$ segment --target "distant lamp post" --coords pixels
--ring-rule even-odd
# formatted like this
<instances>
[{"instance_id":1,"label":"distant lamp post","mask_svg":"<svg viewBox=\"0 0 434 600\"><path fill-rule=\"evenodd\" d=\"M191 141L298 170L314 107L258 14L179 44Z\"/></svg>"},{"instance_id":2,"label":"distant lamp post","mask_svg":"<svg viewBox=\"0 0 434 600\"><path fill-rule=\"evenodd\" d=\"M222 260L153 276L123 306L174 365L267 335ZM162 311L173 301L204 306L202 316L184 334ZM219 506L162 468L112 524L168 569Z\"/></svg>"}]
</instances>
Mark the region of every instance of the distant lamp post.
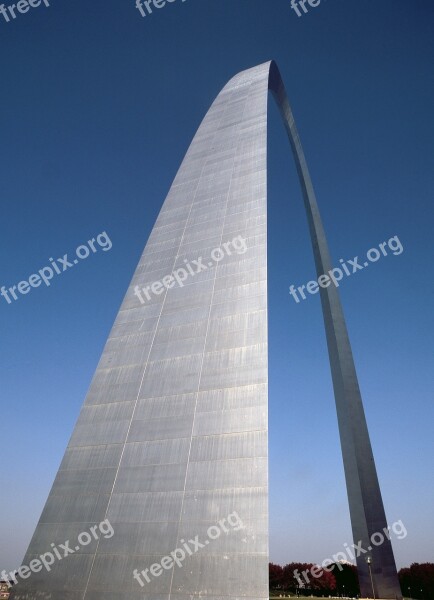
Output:
<instances>
[{"instance_id":1,"label":"distant lamp post","mask_svg":"<svg viewBox=\"0 0 434 600\"><path fill-rule=\"evenodd\" d=\"M369 555L366 559L368 566L370 577L372 589L373 597L374 600L376 599L374 585L372 575L372 570L371 568L372 560L370 556Z\"/></svg>"},{"instance_id":2,"label":"distant lamp post","mask_svg":"<svg viewBox=\"0 0 434 600\"><path fill-rule=\"evenodd\" d=\"M411 589L412 588L408 587L409 594L409 598L411 598Z\"/></svg>"}]
</instances>

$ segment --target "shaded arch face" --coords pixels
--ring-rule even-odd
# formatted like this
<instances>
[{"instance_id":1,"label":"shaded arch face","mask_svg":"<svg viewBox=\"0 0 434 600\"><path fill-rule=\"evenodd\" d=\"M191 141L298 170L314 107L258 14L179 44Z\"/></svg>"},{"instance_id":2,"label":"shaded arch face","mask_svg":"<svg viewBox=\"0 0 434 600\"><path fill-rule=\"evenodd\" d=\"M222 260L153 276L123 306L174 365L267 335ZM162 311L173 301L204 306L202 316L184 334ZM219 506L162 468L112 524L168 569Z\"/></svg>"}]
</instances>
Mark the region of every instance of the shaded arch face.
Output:
<instances>
[{"instance_id":1,"label":"shaded arch face","mask_svg":"<svg viewBox=\"0 0 434 600\"><path fill-rule=\"evenodd\" d=\"M13 596L19 600L184 600L197 597L268 599L267 256L267 105L269 88L276 98L289 135L301 183L318 271L325 272L331 265L310 179L280 75L273 62L237 74L220 92L197 131L171 187L134 274L106 344L55 481L23 564L69 539L73 547L80 533L108 518L114 532L111 537L100 536L50 568L20 582ZM364 542L370 534L372 516L379 527L385 520L374 467L366 468L372 456L347 335L336 290L326 289L322 299L343 449L354 536ZM387 555L372 554L377 597L396 597L393 554L389 543ZM365 596L367 571L362 564L359 570Z\"/></svg>"}]
</instances>

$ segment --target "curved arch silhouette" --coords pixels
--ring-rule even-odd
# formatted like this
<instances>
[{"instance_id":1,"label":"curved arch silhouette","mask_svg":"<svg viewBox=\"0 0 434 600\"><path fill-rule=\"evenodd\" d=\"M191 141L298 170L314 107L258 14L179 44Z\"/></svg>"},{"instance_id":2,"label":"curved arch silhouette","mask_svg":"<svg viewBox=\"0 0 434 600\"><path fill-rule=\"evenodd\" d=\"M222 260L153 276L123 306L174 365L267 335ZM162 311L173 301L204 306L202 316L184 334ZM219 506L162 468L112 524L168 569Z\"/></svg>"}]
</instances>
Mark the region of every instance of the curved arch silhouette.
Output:
<instances>
[{"instance_id":1,"label":"curved arch silhouette","mask_svg":"<svg viewBox=\"0 0 434 600\"><path fill-rule=\"evenodd\" d=\"M395 561L390 540L385 541L381 546L372 546L371 537L374 533L387 531L387 523L367 426L350 343L344 316L336 286L331 285L326 288L320 288L320 292L338 420L348 496L354 544L361 542L363 550L373 549L356 558L362 597L369 597L374 589L376 598L398 598L402 596L397 574ZM318 277L330 271L333 267L313 187L305 158L281 76L274 60L269 65L269 88L276 100L290 141L303 195ZM367 561L367 556L372 560L371 566Z\"/></svg>"},{"instance_id":2,"label":"curved arch silhouette","mask_svg":"<svg viewBox=\"0 0 434 600\"><path fill-rule=\"evenodd\" d=\"M333 269L307 165L280 74L274 61L237 74L220 92L198 129L172 185L145 248L110 333L59 470L23 563L27 565L45 551L70 539L72 548L91 524L108 520L115 532L110 536L100 533L71 556L54 562L50 572L41 571L21 581L12 594L16 600L166 600L268 598L267 329L266 219L267 207L267 106L269 89L277 101L294 155L303 194L318 275ZM338 417L354 540L367 549L372 533L381 532L387 525L348 336L337 290L333 285L320 290ZM390 541L386 538L382 545L371 549L372 565L370 574L363 554L357 560L362 595L393 599L401 595Z\"/></svg>"}]
</instances>

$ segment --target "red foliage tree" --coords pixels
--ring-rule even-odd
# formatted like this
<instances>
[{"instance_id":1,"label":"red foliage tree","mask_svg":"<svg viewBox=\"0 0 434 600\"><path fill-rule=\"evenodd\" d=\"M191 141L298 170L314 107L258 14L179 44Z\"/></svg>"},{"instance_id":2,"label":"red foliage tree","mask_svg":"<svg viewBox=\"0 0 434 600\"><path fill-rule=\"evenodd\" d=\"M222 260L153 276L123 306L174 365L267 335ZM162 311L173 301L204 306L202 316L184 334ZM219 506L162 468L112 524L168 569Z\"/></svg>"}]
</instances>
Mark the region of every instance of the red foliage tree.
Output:
<instances>
[{"instance_id":1,"label":"red foliage tree","mask_svg":"<svg viewBox=\"0 0 434 600\"><path fill-rule=\"evenodd\" d=\"M328 594L336 588L336 581L334 575L311 563L289 563L283 567L283 574L281 580L281 586L283 591L290 591L294 593L298 592L302 594Z\"/></svg>"},{"instance_id":2,"label":"red foliage tree","mask_svg":"<svg viewBox=\"0 0 434 600\"><path fill-rule=\"evenodd\" d=\"M270 589L281 589L283 581L283 568L279 565L274 564L269 562L269 585Z\"/></svg>"}]
</instances>

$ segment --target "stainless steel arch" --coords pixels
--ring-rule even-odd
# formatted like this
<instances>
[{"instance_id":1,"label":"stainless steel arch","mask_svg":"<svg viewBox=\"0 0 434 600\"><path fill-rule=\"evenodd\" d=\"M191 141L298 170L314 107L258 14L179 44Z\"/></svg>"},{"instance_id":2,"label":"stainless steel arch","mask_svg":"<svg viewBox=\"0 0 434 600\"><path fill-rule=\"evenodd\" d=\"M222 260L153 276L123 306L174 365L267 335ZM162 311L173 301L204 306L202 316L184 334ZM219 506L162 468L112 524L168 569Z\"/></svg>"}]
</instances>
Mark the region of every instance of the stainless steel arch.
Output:
<instances>
[{"instance_id":1,"label":"stainless steel arch","mask_svg":"<svg viewBox=\"0 0 434 600\"><path fill-rule=\"evenodd\" d=\"M387 523L365 416L349 338L337 288L332 285L320 290L339 427L354 542L361 542L364 550L370 550L356 559L362 597L370 597L374 588L376 598L402 598L391 542L388 538L379 547L371 543L371 536L377 532L383 533ZM314 191L304 155L282 80L274 61L270 66L269 84L280 110L291 145L302 189L318 276L328 272L333 267ZM368 556L372 562L368 565Z\"/></svg>"},{"instance_id":2,"label":"stainless steel arch","mask_svg":"<svg viewBox=\"0 0 434 600\"><path fill-rule=\"evenodd\" d=\"M69 539L73 548L80 533L88 531L90 526L108 519L114 530L113 536L94 539L66 558L55 561L49 573L43 570L20 582L13 595L16 600L162 600L244 598L254 600L268 597L267 339L266 188L267 105L269 89L275 95L291 143L304 196L318 274L329 271L331 261L310 177L284 87L274 61L240 73L218 95L200 126L171 187L143 253L107 341L61 465L23 564ZM367 547L370 535L386 526L386 522L346 327L336 287L320 290L334 385L354 537ZM372 572L377 597L392 598L400 595L391 545L389 541L372 550ZM371 587L365 561L358 564L362 594L369 596ZM184 556L180 566L161 561L177 548Z\"/></svg>"}]
</instances>

